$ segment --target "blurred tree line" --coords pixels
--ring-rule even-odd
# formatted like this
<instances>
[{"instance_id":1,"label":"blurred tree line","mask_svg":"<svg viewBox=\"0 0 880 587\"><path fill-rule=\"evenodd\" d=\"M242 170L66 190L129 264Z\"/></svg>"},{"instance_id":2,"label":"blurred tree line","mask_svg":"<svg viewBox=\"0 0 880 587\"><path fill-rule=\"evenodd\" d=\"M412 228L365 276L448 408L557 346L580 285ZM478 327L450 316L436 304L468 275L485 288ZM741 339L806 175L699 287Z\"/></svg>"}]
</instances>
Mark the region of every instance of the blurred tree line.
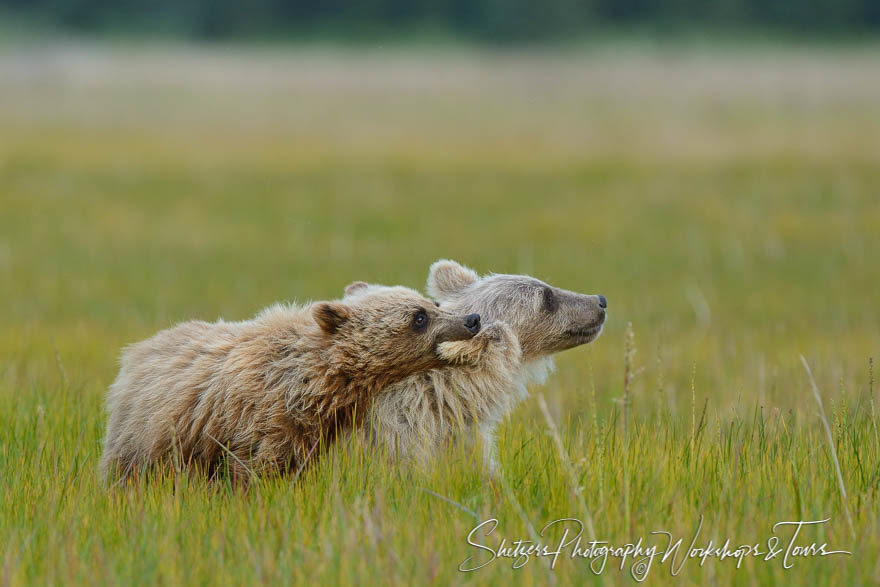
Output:
<instances>
[{"instance_id":1,"label":"blurred tree line","mask_svg":"<svg viewBox=\"0 0 880 587\"><path fill-rule=\"evenodd\" d=\"M207 39L282 37L299 35L378 36L431 30L457 37L501 42L536 41L582 36L605 27L655 27L760 28L799 32L876 32L880 27L880 0L431 0L22 0L0 0L0 18L14 16L17 20L82 33L131 33Z\"/></svg>"}]
</instances>

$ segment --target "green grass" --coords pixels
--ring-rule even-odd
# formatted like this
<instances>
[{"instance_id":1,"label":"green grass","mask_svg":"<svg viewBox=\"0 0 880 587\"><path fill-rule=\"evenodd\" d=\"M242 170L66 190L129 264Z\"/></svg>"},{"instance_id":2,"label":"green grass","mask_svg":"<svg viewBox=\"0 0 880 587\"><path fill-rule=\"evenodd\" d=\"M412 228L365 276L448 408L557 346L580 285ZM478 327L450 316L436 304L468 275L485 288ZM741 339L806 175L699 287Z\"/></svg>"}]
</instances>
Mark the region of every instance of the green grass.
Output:
<instances>
[{"instance_id":1,"label":"green grass","mask_svg":"<svg viewBox=\"0 0 880 587\"><path fill-rule=\"evenodd\" d=\"M688 561L677 579L695 583L866 584L880 582L880 451L878 382L869 382L869 356L880 357L880 196L880 52L870 47L835 51L770 49L760 52L495 53L314 50L99 49L76 46L40 55L5 47L0 59L0 376L0 584L159 582L209 584L391 581L399 583L632 581L613 559L597 578L582 560L533 561L516 571L506 559L467 575L456 570L467 557L485 555L465 542L477 519L499 519L494 538L516 540L560 517L590 519L602 541L664 543L650 532L667 530L687 544L704 516L700 540L766 545L776 521L832 519L820 528L803 529L799 544L821 543L854 554L799 560L787 571L778 559ZM451 257L483 271L526 272L564 288L609 296L610 323L597 343L559 355L557 372L535 394L500 429L501 479L486 479L465 447L452 450L427 472L388 465L374 454L336 446L298 480L268 479L242 495L227 484L171 475L108 493L95 476L104 424L101 398L115 375L120 347L183 319L245 319L273 301L334 298L356 279L422 288L430 262ZM843 501L825 431L799 354L806 356L822 395L848 498ZM670 563L654 563L649 579L670 580ZM633 323L634 346L626 352L626 324Z\"/></svg>"}]
</instances>

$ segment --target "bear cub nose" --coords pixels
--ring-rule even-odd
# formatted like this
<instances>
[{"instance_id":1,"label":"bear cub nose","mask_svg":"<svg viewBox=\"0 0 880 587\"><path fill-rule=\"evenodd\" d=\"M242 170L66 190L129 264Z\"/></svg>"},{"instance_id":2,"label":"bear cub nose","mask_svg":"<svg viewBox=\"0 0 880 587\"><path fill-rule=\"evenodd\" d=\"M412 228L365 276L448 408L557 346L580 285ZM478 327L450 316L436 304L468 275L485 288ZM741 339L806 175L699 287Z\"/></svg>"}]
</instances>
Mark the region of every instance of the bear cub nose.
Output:
<instances>
[{"instance_id":1,"label":"bear cub nose","mask_svg":"<svg viewBox=\"0 0 880 587\"><path fill-rule=\"evenodd\" d=\"M603 295L598 295L599 303L600 308L607 308L607 300L605 296Z\"/></svg>"},{"instance_id":2,"label":"bear cub nose","mask_svg":"<svg viewBox=\"0 0 880 587\"><path fill-rule=\"evenodd\" d=\"M480 329L480 323L481 319L479 314L475 313L465 316L465 327L473 334L477 334Z\"/></svg>"}]
</instances>

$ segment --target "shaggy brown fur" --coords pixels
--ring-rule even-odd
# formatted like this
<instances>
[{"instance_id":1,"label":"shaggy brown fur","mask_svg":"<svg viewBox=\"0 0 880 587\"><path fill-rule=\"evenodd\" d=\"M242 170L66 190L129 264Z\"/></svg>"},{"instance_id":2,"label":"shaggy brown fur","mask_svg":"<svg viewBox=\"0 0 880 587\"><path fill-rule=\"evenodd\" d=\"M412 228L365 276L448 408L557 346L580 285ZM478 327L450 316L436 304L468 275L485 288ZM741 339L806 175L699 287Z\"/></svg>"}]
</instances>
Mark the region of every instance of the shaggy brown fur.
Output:
<instances>
[{"instance_id":1,"label":"shaggy brown fur","mask_svg":"<svg viewBox=\"0 0 880 587\"><path fill-rule=\"evenodd\" d=\"M428 293L441 303L441 307L454 312L479 312L484 322L484 331L466 344L473 345L483 342L478 360L467 365L445 367L395 383L372 403L369 415L357 431L361 436L382 446L394 456L425 462L459 432L467 437L479 436L483 443L486 464L491 469L497 467L494 446L494 431L498 424L527 394L526 385L530 382L542 382L554 367L550 354L590 342L599 336L605 319L604 298L562 290L525 275L491 275L480 278L475 272L452 261L442 260L431 265L428 281ZM354 298L374 287L357 281L346 289L347 296Z\"/></svg>"},{"instance_id":2,"label":"shaggy brown fur","mask_svg":"<svg viewBox=\"0 0 880 587\"><path fill-rule=\"evenodd\" d=\"M184 463L212 470L228 450L230 466L235 475L301 466L311 451L342 427L350 425L358 409L363 412L377 392L404 378L468 358L460 342L473 337L479 329L478 317L457 316L405 287L379 288L346 302L318 302L305 307L275 305L251 320L240 322L187 322L159 333L145 341L130 346L123 352L120 372L107 397L108 424L101 466L103 476L125 475L174 456Z\"/></svg>"}]
</instances>

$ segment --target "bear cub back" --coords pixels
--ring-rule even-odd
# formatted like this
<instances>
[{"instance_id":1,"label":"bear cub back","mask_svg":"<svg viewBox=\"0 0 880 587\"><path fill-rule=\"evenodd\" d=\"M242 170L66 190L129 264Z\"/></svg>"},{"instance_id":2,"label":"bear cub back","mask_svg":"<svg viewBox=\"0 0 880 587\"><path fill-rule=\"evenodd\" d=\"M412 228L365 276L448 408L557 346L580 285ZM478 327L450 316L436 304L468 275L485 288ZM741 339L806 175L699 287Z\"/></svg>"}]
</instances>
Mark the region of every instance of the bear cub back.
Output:
<instances>
[{"instance_id":1,"label":"bear cub back","mask_svg":"<svg viewBox=\"0 0 880 587\"><path fill-rule=\"evenodd\" d=\"M315 449L340 429L353 424L357 413L365 413L373 397L382 389L409 376L451 363L456 342L472 338L480 329L479 315L454 315L412 290L402 287L382 287L354 300L313 303L305 306L275 305L250 320L238 322L185 322L123 350L120 371L107 396L108 423L100 469L104 477L125 477L161 462L173 460L179 465L199 467L211 473L225 456L232 473L243 478L252 473L300 468Z\"/></svg>"}]
</instances>

